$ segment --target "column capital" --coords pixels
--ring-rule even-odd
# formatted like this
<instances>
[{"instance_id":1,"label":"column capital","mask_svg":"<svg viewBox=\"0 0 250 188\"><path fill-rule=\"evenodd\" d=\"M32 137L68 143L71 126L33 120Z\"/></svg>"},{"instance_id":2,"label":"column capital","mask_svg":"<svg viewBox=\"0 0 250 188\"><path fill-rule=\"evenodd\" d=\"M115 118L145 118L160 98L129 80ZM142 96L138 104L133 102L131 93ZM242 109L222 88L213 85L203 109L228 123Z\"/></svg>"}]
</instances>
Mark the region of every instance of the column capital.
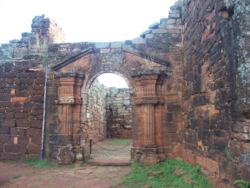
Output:
<instances>
[{"instance_id":1,"label":"column capital","mask_svg":"<svg viewBox=\"0 0 250 188\"><path fill-rule=\"evenodd\" d=\"M138 78L143 77L144 79L147 78L152 78L162 76L166 76L168 75L164 72L159 70L146 70L148 71L133 72L131 73L131 77L134 78Z\"/></svg>"},{"instance_id":2,"label":"column capital","mask_svg":"<svg viewBox=\"0 0 250 188\"><path fill-rule=\"evenodd\" d=\"M55 78L63 78L68 77L81 78L81 79L85 77L85 74L83 73L69 72L58 72L60 73L56 73Z\"/></svg>"},{"instance_id":3,"label":"column capital","mask_svg":"<svg viewBox=\"0 0 250 188\"><path fill-rule=\"evenodd\" d=\"M64 97L59 97L58 100L55 100L56 104L61 105L71 105L75 104L74 105L78 104L81 105L82 103L82 99L80 98L75 98L72 96L68 96Z\"/></svg>"},{"instance_id":4,"label":"column capital","mask_svg":"<svg viewBox=\"0 0 250 188\"><path fill-rule=\"evenodd\" d=\"M158 104L164 104L165 102L165 101L164 97L154 96L146 96L142 97L133 97L133 100L134 104L138 105L142 105L151 104L151 105Z\"/></svg>"}]
</instances>

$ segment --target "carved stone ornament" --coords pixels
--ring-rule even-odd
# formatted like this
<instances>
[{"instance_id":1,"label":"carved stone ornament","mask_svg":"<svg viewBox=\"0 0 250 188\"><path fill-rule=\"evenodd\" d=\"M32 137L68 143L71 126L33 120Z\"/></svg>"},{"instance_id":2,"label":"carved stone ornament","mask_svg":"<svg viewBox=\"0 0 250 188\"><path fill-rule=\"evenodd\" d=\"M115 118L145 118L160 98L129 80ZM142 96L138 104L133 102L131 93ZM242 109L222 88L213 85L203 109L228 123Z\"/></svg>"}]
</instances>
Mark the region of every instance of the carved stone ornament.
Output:
<instances>
[{"instance_id":1,"label":"carved stone ornament","mask_svg":"<svg viewBox=\"0 0 250 188\"><path fill-rule=\"evenodd\" d=\"M58 97L60 98L56 101L57 103L58 104L74 104L75 101L73 96L69 96L67 97Z\"/></svg>"}]
</instances>

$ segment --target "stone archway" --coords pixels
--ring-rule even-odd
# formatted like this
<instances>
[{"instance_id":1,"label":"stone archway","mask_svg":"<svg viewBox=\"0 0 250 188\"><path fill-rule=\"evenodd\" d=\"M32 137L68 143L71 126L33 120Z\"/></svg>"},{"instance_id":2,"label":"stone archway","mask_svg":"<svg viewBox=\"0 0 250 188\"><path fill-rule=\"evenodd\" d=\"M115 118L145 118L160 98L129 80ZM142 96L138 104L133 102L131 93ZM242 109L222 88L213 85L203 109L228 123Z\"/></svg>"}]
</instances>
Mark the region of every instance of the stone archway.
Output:
<instances>
[{"instance_id":1,"label":"stone archway","mask_svg":"<svg viewBox=\"0 0 250 188\"><path fill-rule=\"evenodd\" d=\"M163 92L164 88L164 81L167 78L165 74L167 66L163 66L158 63L139 54L130 52L120 48L110 49L112 48L104 49L90 49L86 52L79 54L74 58L70 58L69 60L57 65L53 68L57 75L58 89L58 98L57 102L59 125L57 132L62 140L62 146L59 146L57 156L59 160L71 161L75 157L80 159L84 156L88 155L86 141L86 135L82 135L81 130L81 126L84 122L84 103L86 99L86 90L97 76L105 72L111 72L120 74L127 79L130 88L133 108L133 146L131 154L132 159L148 164L155 163L163 159L165 155L163 147L163 135L164 115L165 113Z\"/></svg>"},{"instance_id":2,"label":"stone archway","mask_svg":"<svg viewBox=\"0 0 250 188\"><path fill-rule=\"evenodd\" d=\"M102 129L107 131L102 135L104 136L97 135L101 138L98 140L102 140L106 138L116 137L117 138L131 138L131 132L132 123L130 123L131 127L127 128L123 127L131 121L133 112L132 113L131 97L133 94L133 87L128 78L127 78L120 73L119 72L110 70L109 72L100 72L92 77L90 78L85 78L83 86L81 90L82 100L84 101L82 107L82 114L81 121L83 125L85 121L86 122L91 122L87 116L91 117L91 114L95 113L95 116L100 119L105 119L103 122L94 120L97 124L105 124ZM113 75L115 79L122 79L126 84L127 88L113 87L112 85L112 89L108 86L103 85L96 80L106 74ZM113 110L110 108L113 108L114 115L108 117L107 114L111 115L109 109ZM91 106L97 106L100 108L96 108L96 112L93 112ZM97 116L96 113L102 107L103 114L101 110ZM95 91L90 94L89 92L93 91L93 84L95 85L94 88ZM93 104L94 99L99 104ZM92 136L92 140L97 141L97 139ZM99 134L97 132L91 131L95 134ZM94 94L97 97L93 97ZM104 116L100 116L100 112L102 115ZM129 119L125 119L125 115L127 118ZM111 134L105 134L109 132ZM99 91L97 94L97 89ZM106 130L109 128L109 131Z\"/></svg>"}]
</instances>

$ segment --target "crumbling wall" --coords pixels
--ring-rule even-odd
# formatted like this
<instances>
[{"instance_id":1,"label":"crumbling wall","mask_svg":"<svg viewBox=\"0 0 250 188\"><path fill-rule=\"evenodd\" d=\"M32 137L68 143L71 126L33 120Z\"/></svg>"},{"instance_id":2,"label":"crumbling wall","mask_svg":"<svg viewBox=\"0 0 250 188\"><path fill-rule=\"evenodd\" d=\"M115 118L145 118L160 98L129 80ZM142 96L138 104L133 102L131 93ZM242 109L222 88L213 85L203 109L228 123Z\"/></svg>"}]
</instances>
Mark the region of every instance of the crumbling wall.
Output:
<instances>
[{"instance_id":1,"label":"crumbling wall","mask_svg":"<svg viewBox=\"0 0 250 188\"><path fill-rule=\"evenodd\" d=\"M184 145L183 158L189 162L201 165L205 169L210 172L212 176L224 181L224 183L231 182L236 179L243 178L250 180L249 173L249 143L247 143L249 122L246 116L242 119L242 114L247 114L249 91L247 86L249 83L249 71L247 67L247 58L249 55L249 38L247 29L249 24L249 6L249 2L245 1L212 1L202 1L188 0L184 1L183 12L183 16L184 72L183 72L185 83L183 98L183 112L185 119L185 126L182 143ZM239 106L246 110L239 111ZM235 130L234 126L238 128L235 135ZM218 183L216 186L221 187ZM242 55L243 50L245 55Z\"/></svg>"},{"instance_id":2,"label":"crumbling wall","mask_svg":"<svg viewBox=\"0 0 250 188\"><path fill-rule=\"evenodd\" d=\"M8 44L2 44L0 47L0 59L23 59L21 58L27 59L31 59L38 55L42 55L48 51L48 45L51 44L56 43L60 43L64 42L64 34L61 28L52 20L42 15L43 16L37 16L33 18L31 26L31 33L26 32L22 33L21 38L20 40L15 39L10 41Z\"/></svg>"},{"instance_id":3,"label":"crumbling wall","mask_svg":"<svg viewBox=\"0 0 250 188\"><path fill-rule=\"evenodd\" d=\"M37 65L37 62L27 61L14 61L2 63L0 66L0 159L16 159L25 158L31 155L37 156L39 155L41 140L42 115L43 109L44 74L42 71L30 71L29 68Z\"/></svg>"},{"instance_id":4,"label":"crumbling wall","mask_svg":"<svg viewBox=\"0 0 250 188\"><path fill-rule=\"evenodd\" d=\"M161 99L156 105L155 119L164 115L163 126L158 128L162 129L162 135L156 139L161 147L157 148L157 152L169 157L181 157L189 162L200 165L214 177L218 178L226 183L241 178L250 180L249 173L250 156L249 143L249 108L249 79L250 71L249 60L249 45L250 41L249 32L249 5L249 0L182 0L171 7L168 18L161 19L159 23L152 24L147 31L143 32L140 37L122 42L100 43L50 44L62 41L61 33L55 24L43 17L34 17L32 27L32 33L22 33L22 40L15 40L0 47L0 55L2 71L0 86L4 89L0 91L0 123L1 139L0 146L2 159L22 156L26 152L27 144L21 144L21 141L26 143L28 139L37 133L27 133L32 130L39 132L39 128L33 129L31 121L35 118L41 122L41 101L36 101L38 97L33 100L32 96L41 96L32 92L40 92L36 83L43 79L39 72L25 72L21 62L28 62L32 59L42 62L39 55L48 54L50 68L55 64L65 66L75 61L80 70L88 70L86 80L103 71L123 71L129 78L134 70L139 75L155 73L161 73L161 80L157 80L157 93ZM70 144L71 140L66 141L57 134L58 128L57 95L56 70L50 73L48 87L48 103L46 149L49 158L56 158L57 152L57 146ZM105 121L103 112L100 116L94 114L91 123L95 127L99 125L93 123L96 118L102 127ZM104 128L90 136L97 141L102 138ZM16 63L4 64L6 59L16 59L14 58L27 59ZM132 137L140 142L139 138L143 139L141 134L135 129ZM152 61L152 66L144 67L135 67L141 65L141 61ZM105 103L95 106L93 101L94 112L99 112ZM38 105L40 110L37 115L31 115L34 111L33 107ZM64 70L70 72L77 71L77 67L68 67ZM21 88L16 88L12 83L19 83ZM81 61L92 62L80 65ZM59 31L59 35L53 35L54 31ZM25 77L25 81L18 81L21 77ZM22 111L16 116L16 110ZM91 70L87 68L93 66Z\"/></svg>"},{"instance_id":5,"label":"crumbling wall","mask_svg":"<svg viewBox=\"0 0 250 188\"><path fill-rule=\"evenodd\" d=\"M64 41L64 35L60 27L53 21L43 16L36 16L32 21L32 29L31 33L22 33L21 40L12 40L7 44L2 44L0 47L0 77L1 81L0 100L0 153L0 159L18 159L23 158L29 155L38 155L40 150L43 103L44 81L43 63L47 61L48 47L50 44ZM47 107L48 112L54 112L53 104L55 103L54 93L51 92L57 88L54 79L48 79L51 81L48 85L51 90L49 92L49 100L48 104L52 104L48 109ZM56 127L52 126L48 128L47 126L45 139L48 140ZM51 151L49 148L53 147L53 139L46 143L46 154L50 155ZM50 147L48 147L48 143L50 143Z\"/></svg>"},{"instance_id":6,"label":"crumbling wall","mask_svg":"<svg viewBox=\"0 0 250 188\"><path fill-rule=\"evenodd\" d=\"M182 112L182 106L183 102L182 98L184 86L183 71L183 47L182 34L183 30L182 13L182 1L177 1L174 5L170 7L168 17L160 19L160 21L155 23L150 26L148 30L142 33L139 38L136 38L132 40L130 45L134 48L147 54L160 59L168 61L170 64L167 71L166 70L162 71L167 75L167 79L162 82L161 92L159 91L164 98L164 119L162 129L162 138L163 140L162 147L159 147L158 152L164 152L166 156L170 158L174 156L178 150L176 148L182 139L182 135L181 130L183 130L185 126L184 119ZM134 135L136 131L133 131L133 135ZM163 67L167 65L163 65Z\"/></svg>"},{"instance_id":7,"label":"crumbling wall","mask_svg":"<svg viewBox=\"0 0 250 188\"><path fill-rule=\"evenodd\" d=\"M95 143L102 140L106 138L106 118L105 103L106 89L104 85L100 84L98 80L96 79L92 84L88 92L88 99L86 109L86 120L82 126L85 134L88 138L88 139L93 141Z\"/></svg>"},{"instance_id":8,"label":"crumbling wall","mask_svg":"<svg viewBox=\"0 0 250 188\"><path fill-rule=\"evenodd\" d=\"M107 137L110 138L131 138L132 136L132 106L130 97L130 93L128 88L109 88L107 92L105 100L106 104L105 107L106 113L107 133Z\"/></svg>"}]
</instances>

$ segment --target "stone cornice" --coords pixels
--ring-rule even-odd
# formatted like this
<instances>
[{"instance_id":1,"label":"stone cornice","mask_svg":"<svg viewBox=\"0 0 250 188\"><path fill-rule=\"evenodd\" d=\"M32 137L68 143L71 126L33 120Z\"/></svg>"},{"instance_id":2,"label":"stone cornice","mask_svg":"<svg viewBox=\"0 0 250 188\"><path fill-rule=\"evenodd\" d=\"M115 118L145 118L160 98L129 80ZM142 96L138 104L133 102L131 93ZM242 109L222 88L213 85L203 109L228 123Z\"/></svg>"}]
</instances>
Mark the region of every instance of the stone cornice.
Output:
<instances>
[{"instance_id":1,"label":"stone cornice","mask_svg":"<svg viewBox=\"0 0 250 188\"><path fill-rule=\"evenodd\" d=\"M164 104L165 102L165 101L164 97L154 96L144 96L142 97L133 97L133 100L134 104L138 105L151 104Z\"/></svg>"}]
</instances>

